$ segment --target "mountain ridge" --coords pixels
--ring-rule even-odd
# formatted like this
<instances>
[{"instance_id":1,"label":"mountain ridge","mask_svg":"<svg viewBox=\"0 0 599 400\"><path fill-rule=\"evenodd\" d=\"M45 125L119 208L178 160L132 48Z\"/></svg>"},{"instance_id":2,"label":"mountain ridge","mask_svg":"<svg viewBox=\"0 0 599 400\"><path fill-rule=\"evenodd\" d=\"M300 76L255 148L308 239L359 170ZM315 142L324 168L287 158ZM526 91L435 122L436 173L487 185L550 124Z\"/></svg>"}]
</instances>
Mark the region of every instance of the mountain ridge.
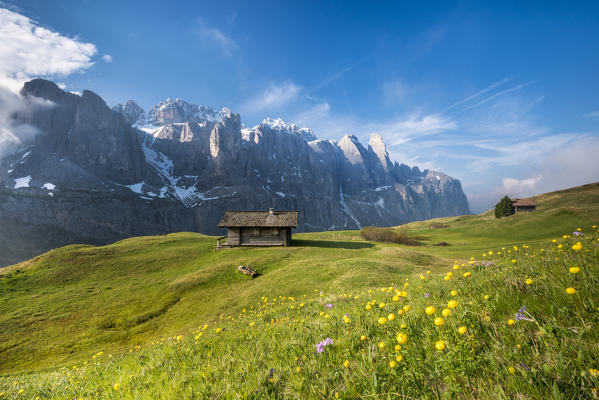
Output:
<instances>
[{"instance_id":1,"label":"mountain ridge","mask_svg":"<svg viewBox=\"0 0 599 400\"><path fill-rule=\"evenodd\" d=\"M14 117L19 121L33 126L41 132L25 149L1 159L0 168L0 221L13 230L0 229L3 247L10 250L0 264L15 262L51 248L70 243L103 244L131 236L187 231L218 234L217 222L227 209L257 210L271 207L297 210L300 214L298 231L357 229L367 225L390 226L413 220L470 213L459 181L442 173L391 162L381 137L373 134L368 147L363 146L355 136L346 135L339 141L318 139L309 128L299 128L280 119L266 119L251 129L242 125L240 115L225 107L218 111L179 99L162 101L147 113L132 101L110 108L98 95L86 90L80 96L63 91L50 81L37 79L24 84L22 96L46 99L52 106L35 108ZM14 251L23 243L37 241L46 244L28 251ZM61 232L39 239L36 232Z\"/></svg>"}]
</instances>

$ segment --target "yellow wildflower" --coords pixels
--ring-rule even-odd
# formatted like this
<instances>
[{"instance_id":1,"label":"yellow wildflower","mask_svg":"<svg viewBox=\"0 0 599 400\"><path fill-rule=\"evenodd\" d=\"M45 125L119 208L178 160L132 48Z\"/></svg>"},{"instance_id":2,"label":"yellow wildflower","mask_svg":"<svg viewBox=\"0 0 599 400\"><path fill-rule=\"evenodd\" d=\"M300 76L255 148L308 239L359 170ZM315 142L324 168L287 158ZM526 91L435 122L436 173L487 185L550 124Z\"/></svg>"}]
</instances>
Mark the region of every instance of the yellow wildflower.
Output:
<instances>
[{"instance_id":1,"label":"yellow wildflower","mask_svg":"<svg viewBox=\"0 0 599 400\"><path fill-rule=\"evenodd\" d=\"M575 274L581 271L581 268L579 267L570 267L569 270L570 273Z\"/></svg>"},{"instance_id":2,"label":"yellow wildflower","mask_svg":"<svg viewBox=\"0 0 599 400\"><path fill-rule=\"evenodd\" d=\"M458 329L458 333L463 334L465 334L467 331L467 327L463 326L460 326Z\"/></svg>"},{"instance_id":3,"label":"yellow wildflower","mask_svg":"<svg viewBox=\"0 0 599 400\"><path fill-rule=\"evenodd\" d=\"M440 351L442 351L444 350L446 346L444 341L440 340L435 343L435 348Z\"/></svg>"},{"instance_id":4,"label":"yellow wildflower","mask_svg":"<svg viewBox=\"0 0 599 400\"><path fill-rule=\"evenodd\" d=\"M431 306L427 306L425 309L425 313L429 315L434 314L436 310L435 307Z\"/></svg>"},{"instance_id":5,"label":"yellow wildflower","mask_svg":"<svg viewBox=\"0 0 599 400\"><path fill-rule=\"evenodd\" d=\"M576 289L572 287L569 287L565 289L566 293L570 294L574 294L576 293Z\"/></svg>"},{"instance_id":6,"label":"yellow wildflower","mask_svg":"<svg viewBox=\"0 0 599 400\"><path fill-rule=\"evenodd\" d=\"M396 335L396 339L399 344L406 344L407 342L407 335L401 332Z\"/></svg>"}]
</instances>

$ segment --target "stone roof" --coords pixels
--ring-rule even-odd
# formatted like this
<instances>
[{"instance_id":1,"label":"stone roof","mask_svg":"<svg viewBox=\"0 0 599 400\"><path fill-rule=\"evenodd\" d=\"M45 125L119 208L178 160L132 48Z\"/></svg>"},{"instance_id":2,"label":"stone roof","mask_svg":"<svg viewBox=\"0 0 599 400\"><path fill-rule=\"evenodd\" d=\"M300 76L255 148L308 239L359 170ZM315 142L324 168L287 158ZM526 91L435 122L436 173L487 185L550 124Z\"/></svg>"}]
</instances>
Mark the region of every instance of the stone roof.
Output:
<instances>
[{"instance_id":1,"label":"stone roof","mask_svg":"<svg viewBox=\"0 0 599 400\"><path fill-rule=\"evenodd\" d=\"M512 199L511 202L513 206L521 206L519 207L528 206L536 206L539 204L529 199Z\"/></svg>"},{"instance_id":2,"label":"stone roof","mask_svg":"<svg viewBox=\"0 0 599 400\"><path fill-rule=\"evenodd\" d=\"M276 211L271 209L270 211L227 211L218 225L219 228L242 227L296 227L298 223L298 211Z\"/></svg>"}]
</instances>

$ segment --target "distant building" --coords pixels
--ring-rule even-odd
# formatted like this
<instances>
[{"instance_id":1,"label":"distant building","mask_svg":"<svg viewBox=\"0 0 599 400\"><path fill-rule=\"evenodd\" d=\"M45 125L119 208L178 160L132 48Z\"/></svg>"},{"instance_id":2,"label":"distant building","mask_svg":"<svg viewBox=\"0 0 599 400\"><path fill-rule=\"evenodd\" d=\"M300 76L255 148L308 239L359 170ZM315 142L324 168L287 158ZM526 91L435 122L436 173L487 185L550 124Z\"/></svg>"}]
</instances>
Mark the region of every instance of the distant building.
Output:
<instances>
[{"instance_id":1,"label":"distant building","mask_svg":"<svg viewBox=\"0 0 599 400\"><path fill-rule=\"evenodd\" d=\"M529 199L513 199L511 200L512 206L513 206L516 213L523 212L535 212L536 210L536 206L539 204Z\"/></svg>"},{"instance_id":2,"label":"distant building","mask_svg":"<svg viewBox=\"0 0 599 400\"><path fill-rule=\"evenodd\" d=\"M298 212L294 211L276 211L272 208L268 211L227 211L217 227L227 229L227 236L217 239L217 248L223 248L241 246L288 246L291 242L291 228L296 228L298 221ZM222 239L226 239L226 243L221 243Z\"/></svg>"}]
</instances>

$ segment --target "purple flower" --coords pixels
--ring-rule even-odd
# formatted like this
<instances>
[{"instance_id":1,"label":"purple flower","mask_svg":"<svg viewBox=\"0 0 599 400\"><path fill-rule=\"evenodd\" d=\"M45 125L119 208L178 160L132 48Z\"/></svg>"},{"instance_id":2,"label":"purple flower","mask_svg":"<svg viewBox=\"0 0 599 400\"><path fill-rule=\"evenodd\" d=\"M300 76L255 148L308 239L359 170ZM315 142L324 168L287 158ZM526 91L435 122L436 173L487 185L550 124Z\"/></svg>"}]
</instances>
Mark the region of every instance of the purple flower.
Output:
<instances>
[{"instance_id":1,"label":"purple flower","mask_svg":"<svg viewBox=\"0 0 599 400\"><path fill-rule=\"evenodd\" d=\"M526 312L526 307L524 306L523 305L515 315L515 319L517 320L521 320L526 319L526 316L522 313L525 312Z\"/></svg>"},{"instance_id":2,"label":"purple flower","mask_svg":"<svg viewBox=\"0 0 599 400\"><path fill-rule=\"evenodd\" d=\"M520 365L521 367L528 371L530 371L530 368L526 366L524 362L523 361Z\"/></svg>"},{"instance_id":3,"label":"purple flower","mask_svg":"<svg viewBox=\"0 0 599 400\"><path fill-rule=\"evenodd\" d=\"M535 321L534 317L527 311L525 306L522 306L519 310L515 315L515 319L518 320L523 320L533 322Z\"/></svg>"},{"instance_id":4,"label":"purple flower","mask_svg":"<svg viewBox=\"0 0 599 400\"><path fill-rule=\"evenodd\" d=\"M431 295L428 293L424 293L424 297L427 298Z\"/></svg>"},{"instance_id":5,"label":"purple flower","mask_svg":"<svg viewBox=\"0 0 599 400\"><path fill-rule=\"evenodd\" d=\"M573 234L577 236L580 236L585 234L579 231L574 231Z\"/></svg>"},{"instance_id":6,"label":"purple flower","mask_svg":"<svg viewBox=\"0 0 599 400\"><path fill-rule=\"evenodd\" d=\"M322 353L327 345L332 345L333 343L332 339L330 338L326 338L325 340L317 344L316 347L317 353Z\"/></svg>"},{"instance_id":7,"label":"purple flower","mask_svg":"<svg viewBox=\"0 0 599 400\"><path fill-rule=\"evenodd\" d=\"M271 367L269 375L269 379L272 379L273 377L274 369L272 368Z\"/></svg>"},{"instance_id":8,"label":"purple flower","mask_svg":"<svg viewBox=\"0 0 599 400\"><path fill-rule=\"evenodd\" d=\"M334 304L330 303L326 303L324 307L328 309L332 309L334 306Z\"/></svg>"}]
</instances>

